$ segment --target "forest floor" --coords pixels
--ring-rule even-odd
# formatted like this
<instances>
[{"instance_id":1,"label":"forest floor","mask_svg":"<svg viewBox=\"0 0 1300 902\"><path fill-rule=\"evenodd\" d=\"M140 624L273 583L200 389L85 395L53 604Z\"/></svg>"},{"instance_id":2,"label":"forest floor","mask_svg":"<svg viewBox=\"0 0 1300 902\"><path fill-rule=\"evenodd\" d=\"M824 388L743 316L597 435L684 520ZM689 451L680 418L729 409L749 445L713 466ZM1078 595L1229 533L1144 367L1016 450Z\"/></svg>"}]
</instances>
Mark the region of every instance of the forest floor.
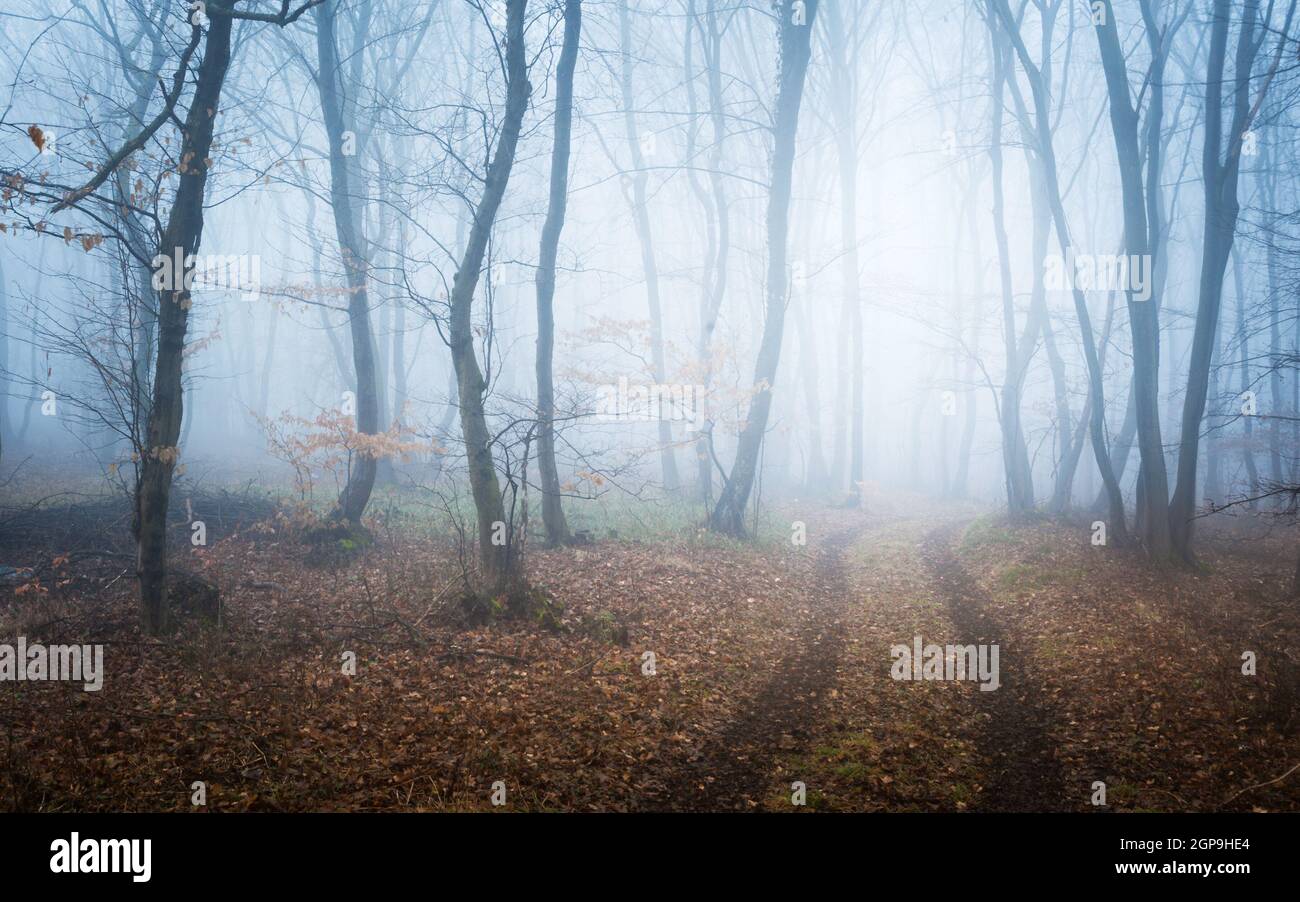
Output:
<instances>
[{"instance_id":1,"label":"forest floor","mask_svg":"<svg viewBox=\"0 0 1300 902\"><path fill-rule=\"evenodd\" d=\"M1295 537L1233 525L1196 570L1152 571L1133 550L1091 546L1088 525L1044 519L1016 525L976 507L873 496L862 511L790 505L773 522L806 522L806 546L780 536L747 546L688 531L652 541L602 536L589 546L527 552L529 578L562 606L557 625L504 621L469 629L458 620L459 567L451 547L380 517L371 547L325 556L267 527L214 530L207 547L178 550L178 560L220 587L226 604L219 628L183 618L175 638L157 643L137 633L128 559L57 554L37 589L0 585L1 641L102 643L107 671L101 692L66 683L0 683L0 809L47 811L193 810L194 782L204 782L208 810L419 810L1114 811L1300 810L1300 607L1286 595ZM891 646L925 643L998 645L1000 688L982 692L977 681L894 680ZM15 540L2 563L33 566ZM1242 654L1254 652L1258 675L1242 675ZM1095 806L1097 781L1106 786L1106 807ZM506 804L494 810L491 796L503 786Z\"/></svg>"}]
</instances>

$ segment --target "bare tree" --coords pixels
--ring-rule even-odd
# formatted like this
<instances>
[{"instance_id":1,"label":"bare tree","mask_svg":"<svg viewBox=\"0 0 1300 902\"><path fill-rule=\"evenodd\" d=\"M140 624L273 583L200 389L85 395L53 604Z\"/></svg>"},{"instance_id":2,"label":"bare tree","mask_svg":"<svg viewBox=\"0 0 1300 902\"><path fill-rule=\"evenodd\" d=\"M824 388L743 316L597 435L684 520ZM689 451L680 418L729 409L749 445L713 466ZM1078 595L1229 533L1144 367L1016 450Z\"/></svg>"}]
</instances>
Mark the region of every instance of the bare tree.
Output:
<instances>
[{"instance_id":1,"label":"bare tree","mask_svg":"<svg viewBox=\"0 0 1300 902\"><path fill-rule=\"evenodd\" d=\"M548 543L555 545L567 543L571 536L563 511L554 447L555 399L553 381L554 318L553 303L555 293L557 252L567 204L573 99L573 82L581 31L581 0L565 0L563 43L555 75L556 99L548 208L542 231L536 280L538 330L536 363L538 422L538 464L543 495L542 514Z\"/></svg>"},{"instance_id":2,"label":"bare tree","mask_svg":"<svg viewBox=\"0 0 1300 902\"><path fill-rule=\"evenodd\" d=\"M618 9L621 59L620 86L622 95L624 128L632 165L630 177L632 193L631 201L635 226L640 247L650 321L650 337L653 372L656 382L661 384L666 381L666 362L663 328L663 315L659 279L659 271L647 202L648 175L637 120L633 88L633 55L631 18L627 0L620 0ZM676 492L681 486L677 467L670 420L661 417L658 421L658 435L664 487L668 492Z\"/></svg>"},{"instance_id":3,"label":"bare tree","mask_svg":"<svg viewBox=\"0 0 1300 902\"><path fill-rule=\"evenodd\" d=\"M1071 237L1065 215L1056 163L1046 85L1041 71L1031 59L1005 0L993 0L996 10L1027 76L1033 96L1038 155L1043 186L1063 258L1071 259ZM1089 377L1090 433L1092 447L1110 502L1111 533L1121 543L1127 536L1123 499L1112 469L1106 444L1104 414L1105 409L1103 376L1087 303L1082 290L1072 283L1072 292Z\"/></svg>"},{"instance_id":4,"label":"bare tree","mask_svg":"<svg viewBox=\"0 0 1300 902\"><path fill-rule=\"evenodd\" d=\"M993 101L990 105L991 129L989 155L992 167L993 199L992 212L1000 279L1005 369L998 408L1002 440L1002 451L1008 510L1012 516L1020 516L1034 508L1034 495L1032 473L1021 420L1021 398L1032 347L1036 340L1036 316L1031 315L1023 336L1018 341L1009 245L1006 227L1003 142L1005 90L1012 68L1001 27L989 16L985 18L988 24L992 62L991 90Z\"/></svg>"},{"instance_id":5,"label":"bare tree","mask_svg":"<svg viewBox=\"0 0 1300 902\"><path fill-rule=\"evenodd\" d=\"M1273 62L1252 97L1252 82L1258 53L1271 33L1270 23L1259 19L1259 0L1244 0L1237 32L1233 78L1233 107L1224 147L1223 98L1228 39L1233 18L1230 0L1215 0L1211 25L1211 38L1206 82L1205 127L1202 162L1205 210L1197 314L1183 410L1176 485L1168 509L1168 527L1174 552L1185 561L1193 558L1191 545L1196 504L1197 462L1209 375L1226 267L1233 245L1239 212L1238 187L1243 142L1282 59L1297 1L1291 0L1280 30Z\"/></svg>"},{"instance_id":6,"label":"bare tree","mask_svg":"<svg viewBox=\"0 0 1300 902\"><path fill-rule=\"evenodd\" d=\"M205 193L208 181L215 122L227 73L231 65L233 21L240 19L274 24L282 27L292 23L321 0L307 0L294 11L286 0L278 13L239 12L231 5L208 4L206 17L196 13L191 19L191 35L161 112L115 152L87 183L69 193L54 208L54 212L82 203L114 175L167 122L171 120L183 90L191 56L202 42L203 54L182 132L177 168L179 182L158 245L158 259L185 259L197 252L203 234ZM156 355L143 458L136 488L136 509L133 531L138 544L137 575L140 581L142 628L149 634L161 634L168 627L166 515L173 473L178 460L183 410L182 366L192 297L183 270L159 281L156 271L154 285L159 289Z\"/></svg>"},{"instance_id":7,"label":"bare tree","mask_svg":"<svg viewBox=\"0 0 1300 902\"><path fill-rule=\"evenodd\" d=\"M368 284L370 251L359 214L355 147L356 133L348 112L350 106L339 83L340 67L336 36L337 0L327 0L316 9L318 69L316 79L329 149L331 206L348 289L348 310L356 391L356 429L363 435L376 435L380 430L380 388L376 370L376 344L372 330ZM374 486L377 469L377 458L365 449L354 458L336 512L350 523L359 524ZM357 60L368 29L369 14L363 13L357 28L352 59Z\"/></svg>"},{"instance_id":8,"label":"bare tree","mask_svg":"<svg viewBox=\"0 0 1300 902\"><path fill-rule=\"evenodd\" d=\"M734 463L709 521L713 530L736 536L745 535L744 515L757 472L759 454L765 433L780 359L787 295L786 263L789 213L796 139L804 83L810 58L810 35L818 6L817 0L783 0L776 7L779 48L778 90L772 125L774 138L767 211L767 249L765 321L753 378L753 394L745 424L739 436Z\"/></svg>"},{"instance_id":9,"label":"bare tree","mask_svg":"<svg viewBox=\"0 0 1300 902\"><path fill-rule=\"evenodd\" d=\"M488 428L484 405L487 386L476 355L473 322L473 302L491 234L513 167L522 124L531 93L524 42L524 22L527 0L506 0L505 66L506 80L506 99L504 115L465 246L454 280L450 296L449 343L458 383L461 426L467 454L469 479L477 514L480 564L484 590L493 595L504 593L517 576L517 561L504 534L508 525L492 451L493 437Z\"/></svg>"}]
</instances>

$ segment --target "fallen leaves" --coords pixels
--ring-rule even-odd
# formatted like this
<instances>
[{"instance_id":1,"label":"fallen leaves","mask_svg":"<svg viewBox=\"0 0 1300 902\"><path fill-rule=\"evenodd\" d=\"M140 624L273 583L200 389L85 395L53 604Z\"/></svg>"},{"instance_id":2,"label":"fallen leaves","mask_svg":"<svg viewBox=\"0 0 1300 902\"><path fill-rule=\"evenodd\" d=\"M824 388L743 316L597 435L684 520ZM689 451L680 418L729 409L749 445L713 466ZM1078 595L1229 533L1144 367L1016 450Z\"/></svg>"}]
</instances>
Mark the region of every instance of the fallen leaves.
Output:
<instances>
[{"instance_id":1,"label":"fallen leaves","mask_svg":"<svg viewBox=\"0 0 1300 902\"><path fill-rule=\"evenodd\" d=\"M889 645L918 634L938 643L961 640L916 552L936 514L911 504L904 514L821 511L809 535L867 529L829 570L820 549L725 545L691 538L650 543L603 541L589 547L528 552L529 578L564 605L558 633L510 621L463 630L437 602L437 590L456 578L454 549L444 540L401 529L342 565L307 566L307 550L270 528L176 555L225 588L227 627L212 633L187 622L174 642L144 643L135 632L135 601L118 565L96 583L64 554L49 594L68 606L56 631L81 622L107 642L105 689L91 694L56 684L0 685L0 714L11 727L15 764L0 779L0 792L13 807L49 810L190 810L190 783L203 779L214 810L487 810L493 781L507 783L511 809L620 811L704 807L723 798L739 807L790 810L790 782L807 782L810 807L845 811L979 809L996 777L984 743L989 716L972 684L895 682L889 678ZM1262 663L1295 644L1296 616L1267 595L1256 563L1225 555L1210 574L1162 584L1127 557L1073 542L1068 528L1043 522L963 547L958 555L1029 660L1021 662L1068 785L1084 787L1057 807L1085 810L1092 779L1107 780L1113 809L1297 808L1295 778L1277 780L1300 755L1295 736L1280 727L1268 676L1247 686L1233 673L1240 646L1263 650ZM6 595L11 606L33 604L35 588ZM345 650L356 653L356 676L340 672ZM643 675L642 653L655 652L656 676Z\"/></svg>"}]
</instances>

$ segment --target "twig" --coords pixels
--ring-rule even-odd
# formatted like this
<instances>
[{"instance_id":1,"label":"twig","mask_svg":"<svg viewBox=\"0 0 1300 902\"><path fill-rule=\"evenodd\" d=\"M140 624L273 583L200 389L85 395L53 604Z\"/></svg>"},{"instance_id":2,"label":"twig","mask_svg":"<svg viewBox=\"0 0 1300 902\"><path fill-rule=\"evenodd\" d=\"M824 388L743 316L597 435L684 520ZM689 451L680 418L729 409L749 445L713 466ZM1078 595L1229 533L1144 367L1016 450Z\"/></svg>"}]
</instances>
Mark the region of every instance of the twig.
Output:
<instances>
[{"instance_id":1,"label":"twig","mask_svg":"<svg viewBox=\"0 0 1300 902\"><path fill-rule=\"evenodd\" d=\"M1280 776L1274 779L1245 788L1224 800L1222 805L1226 805L1240 796L1247 792L1282 781L1293 772L1300 768L1300 763L1298 763Z\"/></svg>"},{"instance_id":2,"label":"twig","mask_svg":"<svg viewBox=\"0 0 1300 902\"><path fill-rule=\"evenodd\" d=\"M583 670L589 670L589 675L594 672L594 666L602 660L606 656L607 652L587 662L572 670L566 671L564 674L565 676L573 674Z\"/></svg>"}]
</instances>

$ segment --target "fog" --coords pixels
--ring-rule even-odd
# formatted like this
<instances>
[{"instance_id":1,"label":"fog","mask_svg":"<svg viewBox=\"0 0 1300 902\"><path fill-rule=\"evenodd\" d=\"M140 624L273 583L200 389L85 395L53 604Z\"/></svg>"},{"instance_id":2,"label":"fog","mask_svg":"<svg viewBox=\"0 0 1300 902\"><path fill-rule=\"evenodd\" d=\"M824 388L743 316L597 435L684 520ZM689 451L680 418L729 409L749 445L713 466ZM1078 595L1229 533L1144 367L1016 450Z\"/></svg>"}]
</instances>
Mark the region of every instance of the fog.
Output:
<instances>
[{"instance_id":1,"label":"fog","mask_svg":"<svg viewBox=\"0 0 1300 902\"><path fill-rule=\"evenodd\" d=\"M0 685L0 811L434 811L1295 812L1300 751L1300 216L1297 0L5 0L0 13ZM1079 876L1127 857L1209 876L1208 852L1246 867L1268 850L1253 821L1132 830L1092 816L1069 822L943 824L926 843L911 826L868 839L877 854L1004 856L1003 876L1041 859ZM386 862L430 861L423 831L320 828L236 820L231 872L272 855L276 870L374 859L396 831ZM126 841L78 834L15 843L51 853L51 873L112 867L147 883L216 844L176 827ZM625 834L601 830L624 847L583 861L628 861Z\"/></svg>"},{"instance_id":2,"label":"fog","mask_svg":"<svg viewBox=\"0 0 1300 902\"><path fill-rule=\"evenodd\" d=\"M574 496L688 497L707 520L737 458L737 438L767 386L755 367L765 332L778 352L754 482L766 495L858 504L863 492L890 486L1021 509L1106 506L1094 449L1109 448L1120 493L1133 504L1144 435L1135 438L1134 335L1151 361L1151 408L1172 494L1180 440L1202 433L1191 485L1194 506L1229 503L1290 484L1295 472L1294 217L1291 4L1249 4L1251 22L1229 21L1217 100L1206 100L1216 3L1152 11L1143 4L896 2L799 4L587 2L574 72L567 190L554 267L553 415L540 416L537 374L539 241L551 198L564 4L532 2L521 14L526 103L503 195L474 252L489 165L510 130L507 3L337 3L328 46L319 39L321 10L240 3L233 14L230 57L206 159L186 159L182 134L204 54L203 3L24 2L4 15L0 157L7 182L2 234L4 463L28 459L101 473L130 492L148 452L157 365L159 280L199 263L185 306L180 476L290 483L284 447L321 416L346 433L361 396L373 422L354 427L395 443L379 460L380 485L464 484L466 450L450 329L457 270L473 261L469 319L495 468L512 481L553 421L558 478ZM1219 125L1219 158L1240 205L1221 288L1202 286L1208 228L1203 185L1207 103ZM1125 55L1145 236L1126 239L1124 189L1102 52L1111 33ZM196 244L183 253L160 244L181 185L205 167ZM776 197L782 72L795 73L790 196ZM806 77L781 57L782 19L809 21ZM349 473L313 468L315 502L329 505ZM1100 434L1089 433L1089 342L1097 349ZM772 241L783 237L785 285L771 286ZM1215 346L1208 368L1191 353L1198 324ZM1207 393L1203 416L1185 405L1189 385ZM1150 312L1155 334L1129 322L1134 311ZM366 330L374 361L356 359ZM1259 46L1236 47L1242 27Z\"/></svg>"}]
</instances>

